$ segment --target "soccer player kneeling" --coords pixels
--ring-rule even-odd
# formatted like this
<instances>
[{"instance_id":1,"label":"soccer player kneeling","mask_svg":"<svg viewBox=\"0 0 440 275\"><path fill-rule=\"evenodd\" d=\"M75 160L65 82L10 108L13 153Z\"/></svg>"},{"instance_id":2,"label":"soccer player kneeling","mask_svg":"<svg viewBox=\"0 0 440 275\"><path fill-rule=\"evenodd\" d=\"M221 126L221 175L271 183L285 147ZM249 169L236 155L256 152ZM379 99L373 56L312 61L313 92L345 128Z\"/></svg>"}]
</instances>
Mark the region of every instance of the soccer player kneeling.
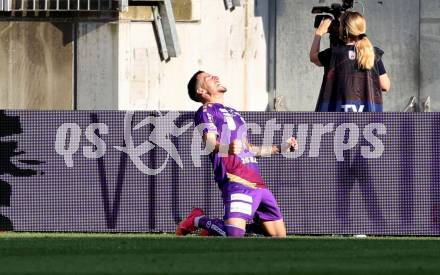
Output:
<instances>
[{"instance_id":1,"label":"soccer player kneeling","mask_svg":"<svg viewBox=\"0 0 440 275\"><path fill-rule=\"evenodd\" d=\"M286 229L280 209L275 198L262 179L256 158L267 155L280 153L282 148L288 150L296 150L298 145L295 138L291 138L285 146L274 145L257 147L248 143L245 121L237 111L224 105L224 93L228 90L221 83L218 77L199 70L191 79L188 84L188 91L190 98L203 104L195 114L195 126L201 126L201 133L205 142L213 150L210 154L216 182L221 190L225 212L223 219L212 219L205 216L203 210L195 207L191 212L177 227L176 234L182 236L195 232L199 228L203 229L201 235L210 236L220 236L241 237L245 235L247 221L258 220L265 235L277 237L286 237ZM222 152L220 142L223 133L228 137L227 152Z\"/></svg>"}]
</instances>

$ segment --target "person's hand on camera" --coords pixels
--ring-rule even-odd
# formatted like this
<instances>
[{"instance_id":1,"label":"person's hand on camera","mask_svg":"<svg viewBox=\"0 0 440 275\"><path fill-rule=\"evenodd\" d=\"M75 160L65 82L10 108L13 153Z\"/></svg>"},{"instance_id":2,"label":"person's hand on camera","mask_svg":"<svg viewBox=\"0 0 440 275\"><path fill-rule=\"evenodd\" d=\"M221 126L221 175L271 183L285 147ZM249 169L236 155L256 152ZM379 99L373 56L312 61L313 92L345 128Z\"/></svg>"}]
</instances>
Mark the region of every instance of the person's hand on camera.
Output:
<instances>
[{"instance_id":1,"label":"person's hand on camera","mask_svg":"<svg viewBox=\"0 0 440 275\"><path fill-rule=\"evenodd\" d=\"M315 34L319 36L323 36L324 34L328 33L329 28L332 22L333 21L327 18L323 20L322 20L319 27L316 29Z\"/></svg>"}]
</instances>

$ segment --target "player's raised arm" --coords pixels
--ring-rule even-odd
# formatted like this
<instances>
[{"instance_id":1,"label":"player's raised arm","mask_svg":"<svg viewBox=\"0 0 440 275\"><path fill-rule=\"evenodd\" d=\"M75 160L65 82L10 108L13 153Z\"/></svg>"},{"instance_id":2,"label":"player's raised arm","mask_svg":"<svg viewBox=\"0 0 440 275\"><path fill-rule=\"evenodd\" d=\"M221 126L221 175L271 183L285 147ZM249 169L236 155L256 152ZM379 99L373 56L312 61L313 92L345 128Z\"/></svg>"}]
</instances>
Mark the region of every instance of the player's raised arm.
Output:
<instances>
[{"instance_id":1,"label":"player's raised arm","mask_svg":"<svg viewBox=\"0 0 440 275\"><path fill-rule=\"evenodd\" d=\"M291 137L290 139L285 142L285 144L278 145L262 146L257 146L250 144L248 140L246 140L246 144L251 152L257 157L263 157L281 153L289 151L294 151L298 149L298 144L295 138Z\"/></svg>"}]
</instances>

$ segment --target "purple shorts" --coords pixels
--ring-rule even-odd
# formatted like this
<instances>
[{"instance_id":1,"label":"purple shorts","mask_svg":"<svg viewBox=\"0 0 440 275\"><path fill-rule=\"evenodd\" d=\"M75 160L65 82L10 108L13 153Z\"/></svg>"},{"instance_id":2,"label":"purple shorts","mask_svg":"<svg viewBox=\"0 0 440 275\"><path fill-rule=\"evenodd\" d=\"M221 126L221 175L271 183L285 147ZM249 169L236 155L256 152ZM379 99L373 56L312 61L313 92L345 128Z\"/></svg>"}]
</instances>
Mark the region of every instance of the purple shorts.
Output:
<instances>
[{"instance_id":1,"label":"purple shorts","mask_svg":"<svg viewBox=\"0 0 440 275\"><path fill-rule=\"evenodd\" d=\"M231 218L241 218L250 221L256 218L262 221L275 221L283 219L279 206L275 198L269 189L262 188L254 189L238 183L230 182L222 189L222 194L225 211L224 220Z\"/></svg>"}]
</instances>

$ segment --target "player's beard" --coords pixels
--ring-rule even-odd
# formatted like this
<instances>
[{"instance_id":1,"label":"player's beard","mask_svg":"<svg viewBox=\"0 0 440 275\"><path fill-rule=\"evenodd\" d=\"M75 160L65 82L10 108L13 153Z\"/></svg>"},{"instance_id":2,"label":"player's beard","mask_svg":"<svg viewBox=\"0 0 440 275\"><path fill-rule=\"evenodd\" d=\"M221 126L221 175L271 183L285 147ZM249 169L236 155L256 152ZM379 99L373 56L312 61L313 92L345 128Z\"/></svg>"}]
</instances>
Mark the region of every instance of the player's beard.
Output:
<instances>
[{"instance_id":1,"label":"player's beard","mask_svg":"<svg viewBox=\"0 0 440 275\"><path fill-rule=\"evenodd\" d=\"M227 88L221 84L218 86L218 91L222 93L226 93L227 92Z\"/></svg>"}]
</instances>

